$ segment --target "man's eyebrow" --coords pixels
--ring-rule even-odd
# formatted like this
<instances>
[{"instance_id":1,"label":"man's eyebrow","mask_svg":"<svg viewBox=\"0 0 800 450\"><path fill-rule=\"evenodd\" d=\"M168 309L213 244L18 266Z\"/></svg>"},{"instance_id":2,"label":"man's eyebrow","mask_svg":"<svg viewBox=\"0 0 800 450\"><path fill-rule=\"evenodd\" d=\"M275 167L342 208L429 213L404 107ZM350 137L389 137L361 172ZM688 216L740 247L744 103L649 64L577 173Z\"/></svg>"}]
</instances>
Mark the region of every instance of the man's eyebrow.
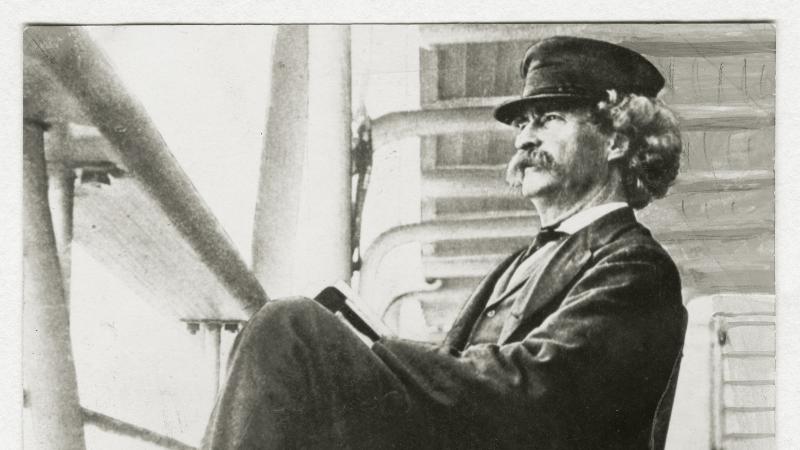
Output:
<instances>
[{"instance_id":1,"label":"man's eyebrow","mask_svg":"<svg viewBox=\"0 0 800 450\"><path fill-rule=\"evenodd\" d=\"M563 115L569 112L566 108L558 108L554 107L550 108L530 109L522 114L515 118L514 121L529 120L536 120L540 119L549 114L554 114Z\"/></svg>"}]
</instances>

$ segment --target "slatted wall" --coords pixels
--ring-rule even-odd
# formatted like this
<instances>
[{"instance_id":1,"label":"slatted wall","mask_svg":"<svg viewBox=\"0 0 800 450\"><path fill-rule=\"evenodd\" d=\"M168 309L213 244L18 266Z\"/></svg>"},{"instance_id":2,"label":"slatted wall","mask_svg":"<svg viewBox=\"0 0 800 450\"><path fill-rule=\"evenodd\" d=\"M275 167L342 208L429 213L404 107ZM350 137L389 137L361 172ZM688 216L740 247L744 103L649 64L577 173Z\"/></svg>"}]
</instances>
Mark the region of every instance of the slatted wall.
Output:
<instances>
[{"instance_id":1,"label":"slatted wall","mask_svg":"<svg viewBox=\"0 0 800 450\"><path fill-rule=\"evenodd\" d=\"M761 450L775 448L775 315L719 313L715 316L711 324L713 341L712 346L712 450Z\"/></svg>"}]
</instances>

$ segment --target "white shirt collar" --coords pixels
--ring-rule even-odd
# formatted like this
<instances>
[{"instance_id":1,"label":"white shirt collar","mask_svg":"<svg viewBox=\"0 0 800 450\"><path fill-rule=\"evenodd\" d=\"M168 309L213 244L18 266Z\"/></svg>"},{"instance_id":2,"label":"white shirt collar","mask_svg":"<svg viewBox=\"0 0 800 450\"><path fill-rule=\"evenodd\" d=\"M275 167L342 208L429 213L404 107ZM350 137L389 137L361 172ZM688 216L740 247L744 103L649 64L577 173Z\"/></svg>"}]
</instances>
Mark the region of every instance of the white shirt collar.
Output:
<instances>
[{"instance_id":1,"label":"white shirt collar","mask_svg":"<svg viewBox=\"0 0 800 450\"><path fill-rule=\"evenodd\" d=\"M580 211L561 222L557 230L569 234L573 234L592 223L598 219L616 210L630 206L625 202L611 202L599 205Z\"/></svg>"}]
</instances>

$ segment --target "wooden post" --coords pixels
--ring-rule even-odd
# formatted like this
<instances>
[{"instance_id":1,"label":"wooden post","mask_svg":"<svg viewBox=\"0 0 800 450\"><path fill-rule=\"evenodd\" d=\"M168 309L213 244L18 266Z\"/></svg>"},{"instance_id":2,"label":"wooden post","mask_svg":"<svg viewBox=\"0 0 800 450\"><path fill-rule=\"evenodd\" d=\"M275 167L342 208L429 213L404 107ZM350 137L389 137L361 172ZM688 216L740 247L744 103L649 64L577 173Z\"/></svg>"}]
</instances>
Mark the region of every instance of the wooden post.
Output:
<instances>
[{"instance_id":1,"label":"wooden post","mask_svg":"<svg viewBox=\"0 0 800 450\"><path fill-rule=\"evenodd\" d=\"M24 158L23 177L23 254L24 297L23 316L23 377L32 432L24 437L25 449L85 449L83 420L79 402L75 368L72 356L68 309L48 203L47 176L44 154L44 124L26 120L24 124L23 154Z\"/></svg>"}]
</instances>

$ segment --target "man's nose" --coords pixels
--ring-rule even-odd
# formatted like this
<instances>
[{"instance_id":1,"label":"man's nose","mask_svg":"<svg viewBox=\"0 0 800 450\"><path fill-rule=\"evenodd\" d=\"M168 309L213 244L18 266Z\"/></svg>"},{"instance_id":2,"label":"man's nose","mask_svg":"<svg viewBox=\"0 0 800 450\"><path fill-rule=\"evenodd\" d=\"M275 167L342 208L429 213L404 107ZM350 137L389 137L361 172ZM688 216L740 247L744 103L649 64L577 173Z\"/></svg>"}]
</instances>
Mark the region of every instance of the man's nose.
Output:
<instances>
[{"instance_id":1,"label":"man's nose","mask_svg":"<svg viewBox=\"0 0 800 450\"><path fill-rule=\"evenodd\" d=\"M517 150L532 151L541 145L541 141L538 136L537 130L530 123L520 130L515 139L515 147Z\"/></svg>"}]
</instances>

